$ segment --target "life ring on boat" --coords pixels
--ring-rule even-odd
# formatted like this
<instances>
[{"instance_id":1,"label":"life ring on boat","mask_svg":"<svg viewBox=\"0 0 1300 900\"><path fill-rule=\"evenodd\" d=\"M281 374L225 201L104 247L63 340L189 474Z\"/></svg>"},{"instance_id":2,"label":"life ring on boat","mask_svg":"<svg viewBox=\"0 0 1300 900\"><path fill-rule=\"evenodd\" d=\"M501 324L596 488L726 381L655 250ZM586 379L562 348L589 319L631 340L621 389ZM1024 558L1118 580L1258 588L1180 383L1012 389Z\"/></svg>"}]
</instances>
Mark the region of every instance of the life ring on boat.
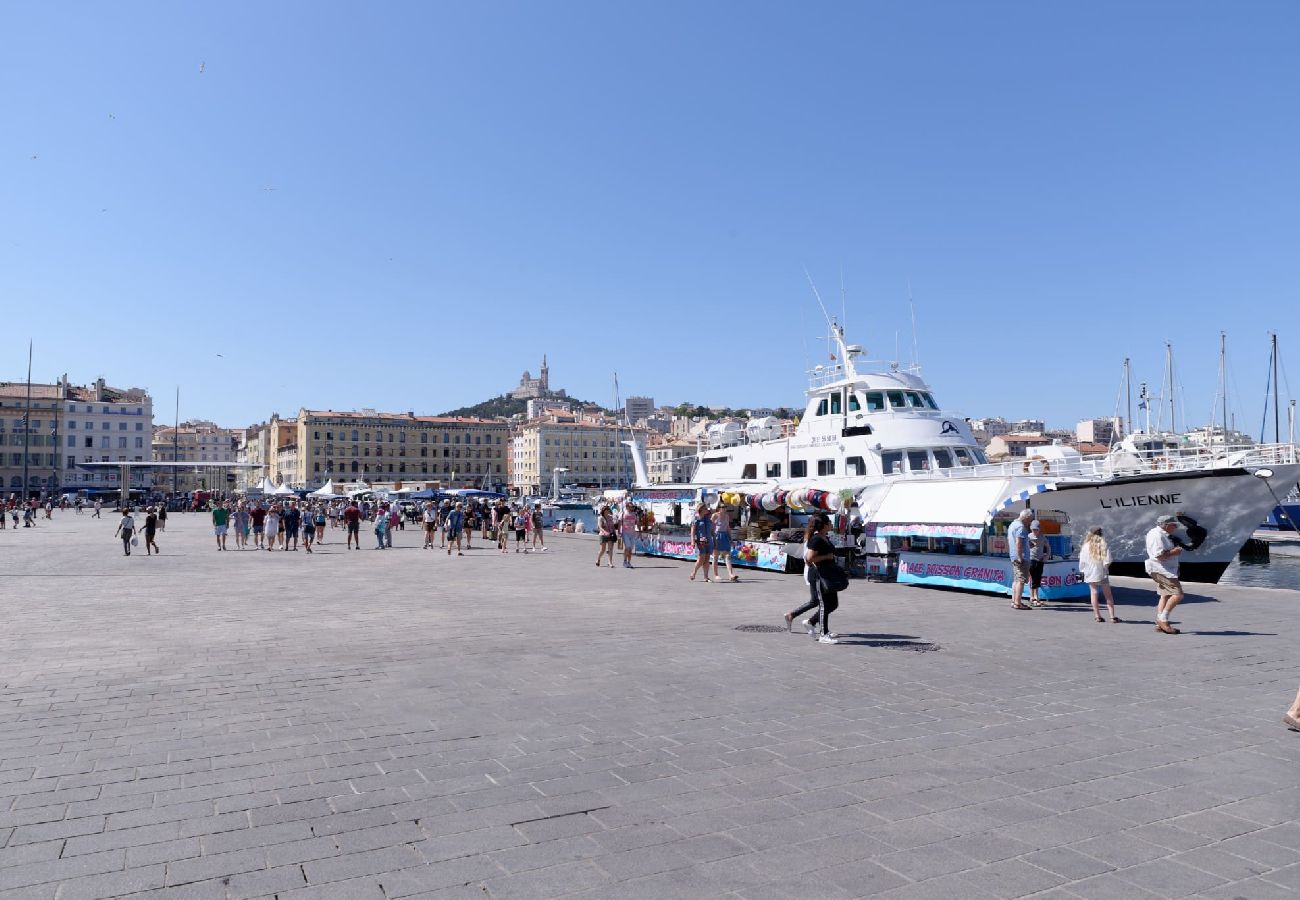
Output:
<instances>
[{"instance_id":1,"label":"life ring on boat","mask_svg":"<svg viewBox=\"0 0 1300 900\"><path fill-rule=\"evenodd\" d=\"M1023 474L1030 474L1033 462L1040 462L1043 464L1042 469L1043 474L1050 474L1050 461L1040 455L1035 455L1026 460L1023 464L1022 468Z\"/></svg>"}]
</instances>

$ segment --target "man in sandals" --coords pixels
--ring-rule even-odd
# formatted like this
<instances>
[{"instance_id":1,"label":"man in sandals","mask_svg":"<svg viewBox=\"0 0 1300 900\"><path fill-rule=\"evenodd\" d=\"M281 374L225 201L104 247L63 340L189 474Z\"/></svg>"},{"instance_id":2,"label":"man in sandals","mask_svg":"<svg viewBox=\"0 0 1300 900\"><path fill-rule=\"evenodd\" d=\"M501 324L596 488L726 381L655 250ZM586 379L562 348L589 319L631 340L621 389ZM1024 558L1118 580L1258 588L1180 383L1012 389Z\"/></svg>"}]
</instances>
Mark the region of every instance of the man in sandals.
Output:
<instances>
[{"instance_id":1,"label":"man in sandals","mask_svg":"<svg viewBox=\"0 0 1300 900\"><path fill-rule=\"evenodd\" d=\"M1147 557L1145 569L1157 586L1158 600L1155 629L1166 634L1179 634L1180 630L1170 625L1169 615L1182 599L1184 595L1179 579L1179 558L1183 549L1175 545L1172 536L1178 527L1178 520L1172 515L1161 515L1156 521L1156 525L1146 534L1145 543Z\"/></svg>"},{"instance_id":2,"label":"man in sandals","mask_svg":"<svg viewBox=\"0 0 1300 900\"><path fill-rule=\"evenodd\" d=\"M1028 526L1034 515L1030 508L1021 511L1017 520L1011 524L1007 532L1008 550L1013 572L1011 595L1014 609L1030 609L1022 601L1022 593L1029 576L1029 543Z\"/></svg>"}]
</instances>

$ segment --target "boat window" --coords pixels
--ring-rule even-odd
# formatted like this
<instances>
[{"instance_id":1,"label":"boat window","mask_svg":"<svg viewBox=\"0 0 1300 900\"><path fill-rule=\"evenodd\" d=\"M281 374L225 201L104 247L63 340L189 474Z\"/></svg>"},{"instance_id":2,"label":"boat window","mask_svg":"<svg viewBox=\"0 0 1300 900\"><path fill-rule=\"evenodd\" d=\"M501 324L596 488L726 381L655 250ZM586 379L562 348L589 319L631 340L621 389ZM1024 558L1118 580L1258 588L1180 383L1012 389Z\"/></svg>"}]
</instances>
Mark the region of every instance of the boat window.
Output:
<instances>
[{"instance_id":1,"label":"boat window","mask_svg":"<svg viewBox=\"0 0 1300 900\"><path fill-rule=\"evenodd\" d=\"M838 415L842 413L842 392L837 392L830 396L830 410L831 414Z\"/></svg>"},{"instance_id":2,"label":"boat window","mask_svg":"<svg viewBox=\"0 0 1300 900\"><path fill-rule=\"evenodd\" d=\"M977 464L987 464L987 459L983 451L977 448L972 448L971 452Z\"/></svg>"},{"instance_id":3,"label":"boat window","mask_svg":"<svg viewBox=\"0 0 1300 900\"><path fill-rule=\"evenodd\" d=\"M846 464L846 474L852 476L862 476L866 474L866 469L863 457L859 456L847 457Z\"/></svg>"},{"instance_id":4,"label":"boat window","mask_svg":"<svg viewBox=\"0 0 1300 900\"><path fill-rule=\"evenodd\" d=\"M937 448L932 451L937 467L943 469L949 468L953 465L951 457L947 449Z\"/></svg>"},{"instance_id":5,"label":"boat window","mask_svg":"<svg viewBox=\"0 0 1300 900\"><path fill-rule=\"evenodd\" d=\"M923 392L921 395L928 407L934 410L938 410L939 408L931 393L927 392Z\"/></svg>"},{"instance_id":6,"label":"boat window","mask_svg":"<svg viewBox=\"0 0 1300 900\"><path fill-rule=\"evenodd\" d=\"M807 476L807 462L804 460L792 460L790 464L790 478L802 478Z\"/></svg>"},{"instance_id":7,"label":"boat window","mask_svg":"<svg viewBox=\"0 0 1300 900\"><path fill-rule=\"evenodd\" d=\"M824 398L819 401L815 414L818 416L826 415L828 401Z\"/></svg>"},{"instance_id":8,"label":"boat window","mask_svg":"<svg viewBox=\"0 0 1300 900\"><path fill-rule=\"evenodd\" d=\"M913 408L925 408L925 404L919 392L913 391L907 391L906 396L908 401L908 405Z\"/></svg>"},{"instance_id":9,"label":"boat window","mask_svg":"<svg viewBox=\"0 0 1300 900\"><path fill-rule=\"evenodd\" d=\"M884 394L879 391L870 391L865 394L867 409L870 412L880 411L885 409Z\"/></svg>"},{"instance_id":10,"label":"boat window","mask_svg":"<svg viewBox=\"0 0 1300 900\"><path fill-rule=\"evenodd\" d=\"M859 411L861 407L856 393L850 393L848 399L848 409L850 412Z\"/></svg>"},{"instance_id":11,"label":"boat window","mask_svg":"<svg viewBox=\"0 0 1300 900\"><path fill-rule=\"evenodd\" d=\"M836 467L835 460L830 459L817 460L817 468L819 476L823 476L834 475Z\"/></svg>"},{"instance_id":12,"label":"boat window","mask_svg":"<svg viewBox=\"0 0 1300 900\"><path fill-rule=\"evenodd\" d=\"M930 471L930 466L929 457L927 452L923 450L907 450L908 468L910 472Z\"/></svg>"},{"instance_id":13,"label":"boat window","mask_svg":"<svg viewBox=\"0 0 1300 900\"><path fill-rule=\"evenodd\" d=\"M902 451L887 451L882 453L881 459L883 472L887 475L901 474L903 462Z\"/></svg>"},{"instance_id":14,"label":"boat window","mask_svg":"<svg viewBox=\"0 0 1300 900\"><path fill-rule=\"evenodd\" d=\"M765 478L777 478L781 477L781 471L782 467L780 463L767 463L765 467Z\"/></svg>"},{"instance_id":15,"label":"boat window","mask_svg":"<svg viewBox=\"0 0 1300 900\"><path fill-rule=\"evenodd\" d=\"M749 480L756 479L756 474L757 464L748 464L743 467L741 477L744 479Z\"/></svg>"},{"instance_id":16,"label":"boat window","mask_svg":"<svg viewBox=\"0 0 1300 900\"><path fill-rule=\"evenodd\" d=\"M953 452L958 466L970 466L974 464L971 455L967 449L958 447L960 448L954 448Z\"/></svg>"},{"instance_id":17,"label":"boat window","mask_svg":"<svg viewBox=\"0 0 1300 900\"><path fill-rule=\"evenodd\" d=\"M887 394L891 408L898 409L906 408L906 403L903 391L888 391Z\"/></svg>"}]
</instances>

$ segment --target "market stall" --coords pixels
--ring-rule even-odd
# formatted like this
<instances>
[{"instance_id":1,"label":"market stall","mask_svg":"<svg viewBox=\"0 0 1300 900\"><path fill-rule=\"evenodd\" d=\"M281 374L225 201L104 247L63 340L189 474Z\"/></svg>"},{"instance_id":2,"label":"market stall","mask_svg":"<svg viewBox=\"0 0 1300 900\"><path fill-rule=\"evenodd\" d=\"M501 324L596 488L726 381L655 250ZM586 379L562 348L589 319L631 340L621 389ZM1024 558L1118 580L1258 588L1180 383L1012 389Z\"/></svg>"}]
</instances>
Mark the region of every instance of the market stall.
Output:
<instances>
[{"instance_id":1,"label":"market stall","mask_svg":"<svg viewBox=\"0 0 1300 900\"><path fill-rule=\"evenodd\" d=\"M889 553L897 555L897 581L903 583L961 588L1010 595L1012 568L1007 554L1006 529L1022 507L1032 504L1054 558L1045 563L1040 597L1050 600L1086 596L1088 591L1080 575L1067 516L1050 509L1050 500L1043 498L1035 505L1033 497L1054 490L1054 484L1014 478L973 480L966 483L951 480L898 482L892 486L869 517L865 533L869 540L888 542Z\"/></svg>"}]
</instances>

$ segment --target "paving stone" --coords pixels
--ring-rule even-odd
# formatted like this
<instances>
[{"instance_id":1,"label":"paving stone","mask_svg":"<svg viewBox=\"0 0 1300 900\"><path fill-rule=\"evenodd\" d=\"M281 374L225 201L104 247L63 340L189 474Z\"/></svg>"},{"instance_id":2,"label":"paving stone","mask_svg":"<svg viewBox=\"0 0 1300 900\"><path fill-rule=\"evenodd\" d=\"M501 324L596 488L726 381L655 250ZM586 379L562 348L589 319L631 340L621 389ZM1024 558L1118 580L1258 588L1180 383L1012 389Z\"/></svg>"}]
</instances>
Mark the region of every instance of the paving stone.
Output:
<instances>
[{"instance_id":1,"label":"paving stone","mask_svg":"<svg viewBox=\"0 0 1300 900\"><path fill-rule=\"evenodd\" d=\"M1002 897L1032 891L1047 899L1184 893L1265 898L1300 889L1300 829L1291 785L1300 754L1276 725L1276 706L1288 699L1300 607L1241 588L1215 587L1216 602L1188 605L1200 629L1243 632L1169 645L1153 642L1149 629L1071 630L1080 607L1062 604L1009 630L1002 604L981 596L870 584L870 605L841 610L845 632L907 634L945 648L925 655L850 644L828 649L794 635L737 633L735 624L775 620L799 594L797 579L752 571L702 605L677 562L659 561L631 572L589 571L590 537L556 537L547 555L349 554L329 539L318 556L214 553L202 517L175 516L164 555L147 563L105 556L101 521L71 518L6 550L6 574L21 579L31 602L8 612L0 651L0 891L43 897L133 891L149 897L486 897L482 884L502 896L675 897ZM102 573L111 564L115 588L108 599L63 591L50 571ZM308 564L317 579L310 616L263 601L269 588L300 585ZM453 597L478 590L486 573L511 602L480 604L471 641ZM1150 602L1145 583L1116 579L1121 605ZM356 602L379 579L395 589L380 601ZM808 684L836 685L810 707Z\"/></svg>"}]
</instances>

